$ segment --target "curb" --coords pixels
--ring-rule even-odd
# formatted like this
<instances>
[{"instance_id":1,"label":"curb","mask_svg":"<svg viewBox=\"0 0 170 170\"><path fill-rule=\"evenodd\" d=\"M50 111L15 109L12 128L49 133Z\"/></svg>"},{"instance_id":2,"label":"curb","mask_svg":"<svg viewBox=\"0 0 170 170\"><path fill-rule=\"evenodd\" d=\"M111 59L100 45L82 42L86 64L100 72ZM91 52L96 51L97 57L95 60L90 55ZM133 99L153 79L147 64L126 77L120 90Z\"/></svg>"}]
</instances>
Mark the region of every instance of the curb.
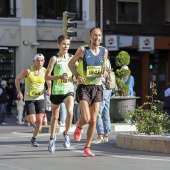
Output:
<instances>
[{"instance_id":1,"label":"curb","mask_svg":"<svg viewBox=\"0 0 170 170\"><path fill-rule=\"evenodd\" d=\"M42 126L41 133L50 133L50 126ZM56 129L57 134L58 133L60 133L64 132L65 128L65 126L58 126ZM71 127L69 132L71 133L74 132L74 131L76 127L77 126L73 126Z\"/></svg>"},{"instance_id":2,"label":"curb","mask_svg":"<svg viewBox=\"0 0 170 170\"><path fill-rule=\"evenodd\" d=\"M136 132L137 130L135 125L112 125L112 130L115 132L128 132L126 131L131 132Z\"/></svg>"},{"instance_id":3,"label":"curb","mask_svg":"<svg viewBox=\"0 0 170 170\"><path fill-rule=\"evenodd\" d=\"M124 134L118 134L116 137L116 143L117 147L129 149L135 150L139 150L153 152L166 153L170 153L170 136L151 135L142 135Z\"/></svg>"},{"instance_id":4,"label":"curb","mask_svg":"<svg viewBox=\"0 0 170 170\"><path fill-rule=\"evenodd\" d=\"M134 126L126 124L125 125L121 124L115 125L117 124L111 124L111 131L114 132L133 132L137 131L136 128L136 126L132 125ZM46 126L42 126L41 134L42 133L49 133L50 131L50 125ZM59 133L64 131L65 130L65 126L57 126L56 132L57 132ZM74 132L76 125L72 126L71 125L70 131L71 133ZM84 129L87 129L87 127L85 124Z\"/></svg>"}]
</instances>

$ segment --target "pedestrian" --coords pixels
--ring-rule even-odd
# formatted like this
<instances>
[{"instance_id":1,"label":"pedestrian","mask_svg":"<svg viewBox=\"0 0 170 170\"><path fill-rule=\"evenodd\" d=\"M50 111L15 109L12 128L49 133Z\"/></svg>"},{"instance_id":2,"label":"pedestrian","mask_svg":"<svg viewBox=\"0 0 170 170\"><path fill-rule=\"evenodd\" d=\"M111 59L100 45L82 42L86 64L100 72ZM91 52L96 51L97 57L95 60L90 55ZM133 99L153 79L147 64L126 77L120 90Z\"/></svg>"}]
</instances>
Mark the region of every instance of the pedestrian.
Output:
<instances>
[{"instance_id":1,"label":"pedestrian","mask_svg":"<svg viewBox=\"0 0 170 170\"><path fill-rule=\"evenodd\" d=\"M18 117L17 115L18 120L17 123L21 125L22 124L24 124L23 119L23 115L24 107L25 103L23 99L19 99L21 100L15 100L17 107Z\"/></svg>"},{"instance_id":2,"label":"pedestrian","mask_svg":"<svg viewBox=\"0 0 170 170\"><path fill-rule=\"evenodd\" d=\"M110 112L110 99L112 91L112 89L107 89L107 87L105 85L107 77L105 79L102 75L102 79L103 91L103 100L100 104L100 106L99 113L97 117L97 123L96 127L98 136L98 138L92 141L92 143L97 144L101 143L105 143L109 142L109 140L108 136L111 130ZM107 60L107 71L110 71L111 65L109 60Z\"/></svg>"},{"instance_id":3,"label":"pedestrian","mask_svg":"<svg viewBox=\"0 0 170 170\"><path fill-rule=\"evenodd\" d=\"M72 123L74 124L78 123L77 122L80 118L81 113L80 110L80 106L76 99L76 95L77 87L78 86L76 78L74 77L73 83L74 85L74 106L73 115L73 119Z\"/></svg>"},{"instance_id":4,"label":"pedestrian","mask_svg":"<svg viewBox=\"0 0 170 170\"><path fill-rule=\"evenodd\" d=\"M135 96L134 88L135 80L134 82L134 77L132 75L128 75L130 76L124 78L124 82L129 86L129 90L128 95L131 96ZM127 66L122 66L121 69L128 70L129 70L129 67Z\"/></svg>"},{"instance_id":5,"label":"pedestrian","mask_svg":"<svg viewBox=\"0 0 170 170\"><path fill-rule=\"evenodd\" d=\"M89 34L90 44L87 46L80 46L73 57L70 61L68 65L73 74L77 79L78 83L77 92L77 100L80 104L81 114L81 116L79 120L76 124L76 128L74 132L74 140L78 142L81 140L81 135L83 128L84 124L89 124L87 129L87 133L86 142L84 150L84 155L89 157L94 156L90 149L91 142L96 128L96 122L99 111L100 102L103 100L103 89L101 79L101 77L102 73L105 78L108 75L106 71L106 67L105 65L108 54L107 48L100 46L100 44L102 40L102 32L100 28L95 27L90 30L90 36ZM80 62L79 63L76 70L76 62Z\"/></svg>"},{"instance_id":6,"label":"pedestrian","mask_svg":"<svg viewBox=\"0 0 170 170\"><path fill-rule=\"evenodd\" d=\"M15 100L17 111L18 116L17 117L18 121L16 122L21 125L24 124L23 118L24 119L25 118L24 111L24 109L25 103L23 99L19 99L17 98L17 94L16 92L15 99ZM24 93L24 84L22 83L20 83L20 89L22 93L23 95Z\"/></svg>"},{"instance_id":7,"label":"pedestrian","mask_svg":"<svg viewBox=\"0 0 170 170\"><path fill-rule=\"evenodd\" d=\"M69 132L72 121L73 114L74 100L74 94L73 77L71 72L69 68L68 67L68 63L72 57L72 55L68 53L68 52L70 45L71 40L70 36L62 35L58 37L57 45L59 49L59 50L56 56L52 56L50 60L48 65L46 74L45 76L46 80L51 80L53 81L52 92L50 98L52 105L51 129L50 141L48 147L49 152L54 153L55 151L55 147L56 135L55 133L58 122L60 108L60 104L64 101L66 108L67 112L65 129L63 133L64 139L64 141L63 146L66 148L70 147L70 143Z\"/></svg>"},{"instance_id":8,"label":"pedestrian","mask_svg":"<svg viewBox=\"0 0 170 170\"><path fill-rule=\"evenodd\" d=\"M59 117L59 121L58 124L64 126L65 124L65 123L67 112L66 108L65 103L62 102L60 105Z\"/></svg>"},{"instance_id":9,"label":"pedestrian","mask_svg":"<svg viewBox=\"0 0 170 170\"><path fill-rule=\"evenodd\" d=\"M7 86L6 89L9 97L8 100L6 108L7 110L7 116L9 117L13 115L12 111L12 107L15 101L16 89L15 85L14 80L13 78L9 78L7 82Z\"/></svg>"},{"instance_id":10,"label":"pedestrian","mask_svg":"<svg viewBox=\"0 0 170 170\"><path fill-rule=\"evenodd\" d=\"M170 83L168 83L164 92L165 102L164 100L163 108L166 113L167 111L167 113L170 119Z\"/></svg>"},{"instance_id":11,"label":"pedestrian","mask_svg":"<svg viewBox=\"0 0 170 170\"><path fill-rule=\"evenodd\" d=\"M6 107L8 99L8 95L6 89L7 85L7 81L5 80L1 80L0 93L0 123L1 125L5 125L8 124L5 120L6 111Z\"/></svg>"},{"instance_id":12,"label":"pedestrian","mask_svg":"<svg viewBox=\"0 0 170 170\"><path fill-rule=\"evenodd\" d=\"M38 147L39 145L36 140L37 136L41 129L42 125L42 121L44 116L45 110L45 100L44 96L45 86L45 76L46 68L43 67L45 60L44 61L44 56L41 54L36 54L33 59L34 65L30 66L30 68L25 69L16 77L15 82L16 87L17 91L17 98L20 99L24 99L25 103L25 107L27 115L27 122L31 124L35 124L36 122L36 125L34 129L33 136L31 140L31 146ZM21 91L20 86L20 82L24 77L25 79L25 89L24 96L23 98L23 94ZM51 81L46 81L48 88L46 92L47 96L51 94Z\"/></svg>"}]
</instances>

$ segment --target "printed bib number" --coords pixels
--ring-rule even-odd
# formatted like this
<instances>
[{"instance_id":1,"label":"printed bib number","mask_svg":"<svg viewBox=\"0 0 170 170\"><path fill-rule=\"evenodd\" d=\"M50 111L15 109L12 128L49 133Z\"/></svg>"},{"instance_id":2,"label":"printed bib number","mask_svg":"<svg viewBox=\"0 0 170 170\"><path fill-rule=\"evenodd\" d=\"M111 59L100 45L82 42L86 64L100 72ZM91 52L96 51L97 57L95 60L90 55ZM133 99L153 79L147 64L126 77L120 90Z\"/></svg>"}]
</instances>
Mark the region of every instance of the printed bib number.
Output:
<instances>
[{"instance_id":1,"label":"printed bib number","mask_svg":"<svg viewBox=\"0 0 170 170\"><path fill-rule=\"evenodd\" d=\"M43 89L33 88L35 87L30 87L30 96L39 96L43 95Z\"/></svg>"},{"instance_id":2,"label":"printed bib number","mask_svg":"<svg viewBox=\"0 0 170 170\"><path fill-rule=\"evenodd\" d=\"M69 82L69 79L58 79L57 82L59 84L63 84L63 85Z\"/></svg>"},{"instance_id":3,"label":"printed bib number","mask_svg":"<svg viewBox=\"0 0 170 170\"><path fill-rule=\"evenodd\" d=\"M100 77L101 75L101 66L87 66L87 72L86 77Z\"/></svg>"}]
</instances>

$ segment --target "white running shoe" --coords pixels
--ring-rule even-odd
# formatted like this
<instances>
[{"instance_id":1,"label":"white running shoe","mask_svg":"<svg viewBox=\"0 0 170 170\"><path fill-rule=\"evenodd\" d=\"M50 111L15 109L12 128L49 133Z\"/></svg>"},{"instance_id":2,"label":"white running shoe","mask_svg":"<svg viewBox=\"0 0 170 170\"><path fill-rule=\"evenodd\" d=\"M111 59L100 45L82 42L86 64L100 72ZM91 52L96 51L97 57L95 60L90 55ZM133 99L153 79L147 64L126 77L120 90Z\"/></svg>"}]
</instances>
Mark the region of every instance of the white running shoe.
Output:
<instances>
[{"instance_id":1,"label":"white running shoe","mask_svg":"<svg viewBox=\"0 0 170 170\"><path fill-rule=\"evenodd\" d=\"M56 134L55 134L53 139L51 140L50 141L48 147L48 151L52 153L54 153L56 148L55 145L56 138Z\"/></svg>"}]
</instances>

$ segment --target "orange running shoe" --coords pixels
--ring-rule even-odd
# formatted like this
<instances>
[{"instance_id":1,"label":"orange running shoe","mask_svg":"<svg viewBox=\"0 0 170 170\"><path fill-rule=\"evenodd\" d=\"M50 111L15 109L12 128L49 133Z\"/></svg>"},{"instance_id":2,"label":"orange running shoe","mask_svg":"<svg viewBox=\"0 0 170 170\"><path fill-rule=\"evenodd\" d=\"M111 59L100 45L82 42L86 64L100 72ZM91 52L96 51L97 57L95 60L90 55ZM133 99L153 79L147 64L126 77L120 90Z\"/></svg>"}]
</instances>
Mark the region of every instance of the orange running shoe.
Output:
<instances>
[{"instance_id":1,"label":"orange running shoe","mask_svg":"<svg viewBox=\"0 0 170 170\"><path fill-rule=\"evenodd\" d=\"M78 127L78 124L79 122L76 123L76 128L74 132L74 139L77 143L78 142L81 140L81 134L83 129Z\"/></svg>"},{"instance_id":2,"label":"orange running shoe","mask_svg":"<svg viewBox=\"0 0 170 170\"><path fill-rule=\"evenodd\" d=\"M84 150L84 155L88 157L94 157L95 156L91 151L89 147L85 147Z\"/></svg>"}]
</instances>

